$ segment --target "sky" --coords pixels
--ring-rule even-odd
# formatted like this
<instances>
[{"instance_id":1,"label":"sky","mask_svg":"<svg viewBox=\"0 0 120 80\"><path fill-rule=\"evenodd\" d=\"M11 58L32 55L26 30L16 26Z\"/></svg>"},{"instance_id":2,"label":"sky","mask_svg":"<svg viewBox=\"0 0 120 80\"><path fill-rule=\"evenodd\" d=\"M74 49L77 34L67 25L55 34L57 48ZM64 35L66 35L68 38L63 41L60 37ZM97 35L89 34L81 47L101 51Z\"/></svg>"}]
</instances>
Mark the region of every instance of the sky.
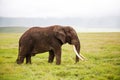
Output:
<instances>
[{"instance_id":1,"label":"sky","mask_svg":"<svg viewBox=\"0 0 120 80\"><path fill-rule=\"evenodd\" d=\"M96 17L113 16L120 16L120 0L0 0L0 17L37 17L44 18L53 17L57 18L72 17Z\"/></svg>"}]
</instances>

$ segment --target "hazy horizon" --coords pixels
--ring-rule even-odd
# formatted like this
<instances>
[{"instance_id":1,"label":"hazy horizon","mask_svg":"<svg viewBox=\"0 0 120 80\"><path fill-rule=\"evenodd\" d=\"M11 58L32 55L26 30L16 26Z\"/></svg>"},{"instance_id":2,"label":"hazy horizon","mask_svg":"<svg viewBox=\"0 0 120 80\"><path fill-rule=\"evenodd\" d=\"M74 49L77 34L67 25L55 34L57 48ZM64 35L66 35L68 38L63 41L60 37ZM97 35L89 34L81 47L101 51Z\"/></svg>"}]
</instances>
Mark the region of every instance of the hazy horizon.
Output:
<instances>
[{"instance_id":1,"label":"hazy horizon","mask_svg":"<svg viewBox=\"0 0 120 80\"><path fill-rule=\"evenodd\" d=\"M119 24L120 18L118 17L108 17L104 18L106 17L98 18L85 18L87 19L83 18L8 18L0 17L0 27L30 27L35 26L46 27L52 25L68 25L73 27L73 29L74 27L76 31L81 32L120 32L120 22Z\"/></svg>"}]
</instances>

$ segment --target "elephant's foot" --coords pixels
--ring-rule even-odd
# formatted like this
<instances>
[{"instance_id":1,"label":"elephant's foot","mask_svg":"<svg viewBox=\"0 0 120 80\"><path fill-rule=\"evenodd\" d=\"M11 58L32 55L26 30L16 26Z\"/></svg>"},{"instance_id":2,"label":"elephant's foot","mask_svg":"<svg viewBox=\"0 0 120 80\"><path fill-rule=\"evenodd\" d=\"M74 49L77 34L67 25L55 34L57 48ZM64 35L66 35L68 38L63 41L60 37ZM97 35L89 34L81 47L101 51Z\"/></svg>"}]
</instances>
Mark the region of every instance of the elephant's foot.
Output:
<instances>
[{"instance_id":1,"label":"elephant's foot","mask_svg":"<svg viewBox=\"0 0 120 80\"><path fill-rule=\"evenodd\" d=\"M18 59L16 60L17 64L22 64L23 62L23 60Z\"/></svg>"},{"instance_id":2,"label":"elephant's foot","mask_svg":"<svg viewBox=\"0 0 120 80\"><path fill-rule=\"evenodd\" d=\"M49 60L48 59L48 63L53 63L53 61Z\"/></svg>"},{"instance_id":3,"label":"elephant's foot","mask_svg":"<svg viewBox=\"0 0 120 80\"><path fill-rule=\"evenodd\" d=\"M26 60L26 64L32 64L31 61L31 59L30 61L28 60Z\"/></svg>"},{"instance_id":4,"label":"elephant's foot","mask_svg":"<svg viewBox=\"0 0 120 80\"><path fill-rule=\"evenodd\" d=\"M60 65L61 63L60 62L56 62L56 65Z\"/></svg>"},{"instance_id":5,"label":"elephant's foot","mask_svg":"<svg viewBox=\"0 0 120 80\"><path fill-rule=\"evenodd\" d=\"M48 63L53 63L53 60L48 60Z\"/></svg>"}]
</instances>

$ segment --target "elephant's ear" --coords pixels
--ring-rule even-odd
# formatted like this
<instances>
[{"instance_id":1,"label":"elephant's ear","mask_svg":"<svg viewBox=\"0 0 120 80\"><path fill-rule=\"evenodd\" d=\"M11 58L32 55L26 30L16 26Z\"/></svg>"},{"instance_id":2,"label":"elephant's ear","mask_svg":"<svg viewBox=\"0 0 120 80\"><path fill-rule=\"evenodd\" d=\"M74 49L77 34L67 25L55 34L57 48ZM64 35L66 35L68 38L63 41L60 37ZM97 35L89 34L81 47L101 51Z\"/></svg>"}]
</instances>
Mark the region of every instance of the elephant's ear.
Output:
<instances>
[{"instance_id":1,"label":"elephant's ear","mask_svg":"<svg viewBox=\"0 0 120 80\"><path fill-rule=\"evenodd\" d=\"M63 43L65 43L66 39L65 40L66 36L66 35L63 28L59 26L54 27L54 30L53 30L55 33L55 37L61 41Z\"/></svg>"}]
</instances>

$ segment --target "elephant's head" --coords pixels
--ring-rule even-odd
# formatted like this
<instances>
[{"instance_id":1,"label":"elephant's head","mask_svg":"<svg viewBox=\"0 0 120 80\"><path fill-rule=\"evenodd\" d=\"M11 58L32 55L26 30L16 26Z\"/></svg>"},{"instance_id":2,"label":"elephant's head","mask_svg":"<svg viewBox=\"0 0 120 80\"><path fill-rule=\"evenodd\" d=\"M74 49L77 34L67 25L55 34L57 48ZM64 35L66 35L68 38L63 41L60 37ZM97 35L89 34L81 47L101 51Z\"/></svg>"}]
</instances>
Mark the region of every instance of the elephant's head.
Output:
<instances>
[{"instance_id":1,"label":"elephant's head","mask_svg":"<svg viewBox=\"0 0 120 80\"><path fill-rule=\"evenodd\" d=\"M81 60L83 60L83 58L81 54L80 56L78 55L80 52L80 42L76 32L72 27L68 26L63 26L65 27L59 26L61 27L56 26L54 29L56 36L63 44L66 43L70 43L68 44L74 45L74 50L76 54L76 62L78 62L80 57Z\"/></svg>"}]
</instances>

